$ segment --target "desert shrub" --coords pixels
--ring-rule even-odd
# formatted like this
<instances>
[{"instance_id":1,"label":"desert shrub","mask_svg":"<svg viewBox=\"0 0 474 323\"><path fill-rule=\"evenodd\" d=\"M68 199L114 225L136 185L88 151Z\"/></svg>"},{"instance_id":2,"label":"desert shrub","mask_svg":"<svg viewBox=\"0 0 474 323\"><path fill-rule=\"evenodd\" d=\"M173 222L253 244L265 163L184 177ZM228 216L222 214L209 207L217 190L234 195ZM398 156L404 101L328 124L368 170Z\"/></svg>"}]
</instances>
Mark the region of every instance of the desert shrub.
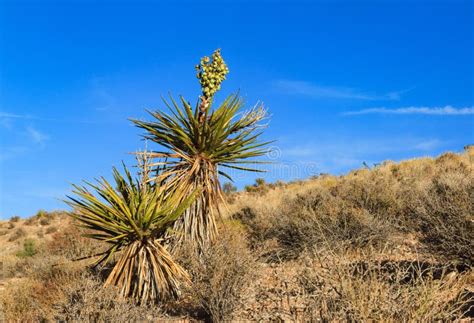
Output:
<instances>
[{"instance_id":1,"label":"desert shrub","mask_svg":"<svg viewBox=\"0 0 474 323\"><path fill-rule=\"evenodd\" d=\"M258 178L255 180L255 184L251 185L248 185L244 187L245 191L249 193L264 194L268 191L270 187L265 181L263 178Z\"/></svg>"},{"instance_id":2,"label":"desert shrub","mask_svg":"<svg viewBox=\"0 0 474 323\"><path fill-rule=\"evenodd\" d=\"M326 248L336 244L344 244L354 247L384 245L389 241L388 237L391 230L390 224L374 216L365 209L355 206L332 194L328 188L318 187L303 194L299 194L296 198L284 200L270 215L265 215L248 207L244 208L233 215L242 221L248 229L252 246L258 248L266 240L276 239L279 247L269 253L270 259L295 259L305 250L311 250L317 248Z\"/></svg>"},{"instance_id":3,"label":"desert shrub","mask_svg":"<svg viewBox=\"0 0 474 323\"><path fill-rule=\"evenodd\" d=\"M266 181L262 178L257 178L255 181L255 185L258 186L262 186L266 185Z\"/></svg>"},{"instance_id":4,"label":"desert shrub","mask_svg":"<svg viewBox=\"0 0 474 323\"><path fill-rule=\"evenodd\" d=\"M3 319L7 322L14 322L19 320L20 317L23 322L31 322L38 321L38 311L39 305L37 299L31 295L32 290L36 287L36 284L28 280L19 280L14 288L9 286L5 290L0 296L0 306L2 309Z\"/></svg>"},{"instance_id":5,"label":"desert shrub","mask_svg":"<svg viewBox=\"0 0 474 323\"><path fill-rule=\"evenodd\" d=\"M80 322L84 321L103 322L121 322L150 321L158 316L159 312L155 307L139 307L119 296L118 290L112 287L108 288L102 288L103 283L98 276L86 270L85 267L79 266L75 263L62 264L57 262L62 258L41 256L41 257L36 256L28 259L28 278L23 278L16 283L7 286L4 294L0 295L0 301L3 306L6 321L17 321L19 317L23 321L35 322L42 321L65 321Z\"/></svg>"},{"instance_id":6,"label":"desert shrub","mask_svg":"<svg viewBox=\"0 0 474 323\"><path fill-rule=\"evenodd\" d=\"M10 242L18 240L18 239L23 237L26 236L26 233L24 229L20 228L19 228L9 237L8 241L10 241Z\"/></svg>"},{"instance_id":7,"label":"desert shrub","mask_svg":"<svg viewBox=\"0 0 474 323\"><path fill-rule=\"evenodd\" d=\"M8 229L12 229L15 228L15 223L11 222L9 222L7 227Z\"/></svg>"},{"instance_id":8,"label":"desert shrub","mask_svg":"<svg viewBox=\"0 0 474 323\"><path fill-rule=\"evenodd\" d=\"M41 227L36 233L37 237L38 235L38 238L42 239L40 238L44 238L44 231Z\"/></svg>"},{"instance_id":9,"label":"desert shrub","mask_svg":"<svg viewBox=\"0 0 474 323\"><path fill-rule=\"evenodd\" d=\"M6 270L16 275L20 274L14 284L7 285L4 293L0 296L0 300L3 305L7 321L17 321L18 317L23 321L35 322L40 321L73 321L77 322L88 321L100 322L131 321L140 321L151 320L150 315L155 319L160 312L154 307L139 307L119 296L118 290L112 287L103 289L101 275L91 271L81 262L69 261L62 255L55 255L46 249L39 249L35 255L25 258L18 258L17 262L8 266Z\"/></svg>"},{"instance_id":10,"label":"desert shrub","mask_svg":"<svg viewBox=\"0 0 474 323\"><path fill-rule=\"evenodd\" d=\"M273 184L275 188L276 187L286 187L287 184L283 181L282 180L278 180Z\"/></svg>"},{"instance_id":11,"label":"desert shrub","mask_svg":"<svg viewBox=\"0 0 474 323\"><path fill-rule=\"evenodd\" d=\"M38 218L36 216L32 216L34 217L31 217L25 220L24 224L29 226L34 225L38 223Z\"/></svg>"},{"instance_id":12,"label":"desert shrub","mask_svg":"<svg viewBox=\"0 0 474 323\"><path fill-rule=\"evenodd\" d=\"M12 222L18 222L20 219L20 217L18 216L12 216L9 221Z\"/></svg>"},{"instance_id":13,"label":"desert shrub","mask_svg":"<svg viewBox=\"0 0 474 323\"><path fill-rule=\"evenodd\" d=\"M37 252L37 250L35 240L31 239L25 239L24 243L23 244L23 250L17 253L17 256L21 258L31 257L35 255Z\"/></svg>"},{"instance_id":14,"label":"desert shrub","mask_svg":"<svg viewBox=\"0 0 474 323\"><path fill-rule=\"evenodd\" d=\"M65 322L151 322L156 320L161 314L157 307L149 306L139 306L127 300L120 295L117 289L111 286L103 288L102 283L97 277L85 271L79 279L68 285L64 288L65 298L55 306L59 308L54 319Z\"/></svg>"},{"instance_id":15,"label":"desert shrub","mask_svg":"<svg viewBox=\"0 0 474 323\"><path fill-rule=\"evenodd\" d=\"M67 223L60 230L53 233L53 237L52 241L48 242L46 248L50 254L64 257L69 260L73 260L94 255L99 253L105 250L106 245L101 243L96 240L84 237L85 231L72 223ZM46 230L53 230L55 227L51 227Z\"/></svg>"},{"instance_id":16,"label":"desert shrub","mask_svg":"<svg viewBox=\"0 0 474 323\"><path fill-rule=\"evenodd\" d=\"M34 255L36 256L21 259L22 270L24 270L26 277L17 279L14 283L6 285L4 293L0 294L0 303L3 308L5 319L8 322L20 321L28 322L51 321L54 317L57 310L55 306L64 296L64 290L69 285L79 280L79 269L73 266L63 266L57 265L57 259L38 254Z\"/></svg>"},{"instance_id":17,"label":"desert shrub","mask_svg":"<svg viewBox=\"0 0 474 323\"><path fill-rule=\"evenodd\" d=\"M244 189L245 191L250 193L254 191L255 187L252 185L248 185L244 186Z\"/></svg>"},{"instance_id":18,"label":"desert shrub","mask_svg":"<svg viewBox=\"0 0 474 323\"><path fill-rule=\"evenodd\" d=\"M233 183L227 182L223 184L223 189L222 189L225 194L231 194L236 192L237 191L237 187L232 184Z\"/></svg>"},{"instance_id":19,"label":"desert shrub","mask_svg":"<svg viewBox=\"0 0 474 323\"><path fill-rule=\"evenodd\" d=\"M35 215L25 220L25 225L35 225L39 223L40 225L45 226L50 224L56 213L50 213L44 210L39 210Z\"/></svg>"},{"instance_id":20,"label":"desert shrub","mask_svg":"<svg viewBox=\"0 0 474 323\"><path fill-rule=\"evenodd\" d=\"M385 221L389 221L395 226L399 227L400 223L399 218L400 202L403 198L400 193L399 188L401 184L391 173L387 168L377 168L372 170L365 169L359 170L349 175L338 180L336 185L330 190L332 195L340 199L344 204L349 205L355 208L364 210L375 218Z\"/></svg>"},{"instance_id":21,"label":"desert shrub","mask_svg":"<svg viewBox=\"0 0 474 323\"><path fill-rule=\"evenodd\" d=\"M239 225L231 225L227 224L225 229L221 230L219 237L214 243L204 249L200 257L193 255L192 248L183 251L182 248L180 258L184 266L188 269L192 276L192 285L187 292L204 310L214 322L218 322L231 319L234 311L241 303L246 289L250 286L258 267L254 257L248 248L246 243L246 239Z\"/></svg>"},{"instance_id":22,"label":"desert shrub","mask_svg":"<svg viewBox=\"0 0 474 323\"><path fill-rule=\"evenodd\" d=\"M331 205L332 211L326 207L316 208L302 208L298 202L294 202L294 207L288 209L286 214L279 219L275 224L275 235L280 244L283 248L283 252L282 256L286 258L295 258L305 250L309 250L334 247L334 245L343 244L355 248L378 245L380 246L387 242L389 235L390 227L386 224L371 216L366 210L348 207L344 207L343 203Z\"/></svg>"},{"instance_id":23,"label":"desert shrub","mask_svg":"<svg viewBox=\"0 0 474 323\"><path fill-rule=\"evenodd\" d=\"M45 226L50 225L52 221L52 218L48 216L45 216L40 218L39 223L40 225Z\"/></svg>"},{"instance_id":24,"label":"desert shrub","mask_svg":"<svg viewBox=\"0 0 474 323\"><path fill-rule=\"evenodd\" d=\"M38 219L40 219L47 216L48 214L48 212L46 211L41 209L41 210L38 211L35 216Z\"/></svg>"},{"instance_id":25,"label":"desert shrub","mask_svg":"<svg viewBox=\"0 0 474 323\"><path fill-rule=\"evenodd\" d=\"M349 321L450 321L463 317L474 299L466 290L470 274L461 274L445 271L436 279L430 273L433 268L422 268L415 262L410 267L394 263L389 267L367 257L363 271L354 271L354 266L349 263L354 257L346 254L329 257L311 259L299 274L301 287L306 291L304 298L306 302L303 313L304 320L315 320L330 321L343 319ZM411 281L406 281L407 276L413 277Z\"/></svg>"},{"instance_id":26,"label":"desert shrub","mask_svg":"<svg viewBox=\"0 0 474 323\"><path fill-rule=\"evenodd\" d=\"M222 190L225 194L225 198L226 202L231 204L235 202L235 196L237 191L237 187L232 184L233 183L228 182L224 184Z\"/></svg>"},{"instance_id":27,"label":"desert shrub","mask_svg":"<svg viewBox=\"0 0 474 323\"><path fill-rule=\"evenodd\" d=\"M419 208L417 213L420 223L420 230L423 234L422 241L433 251L448 259L471 263L474 258L474 204L472 203L474 194L474 178L460 172L456 173L451 172L442 174L434 178L424 198L423 208Z\"/></svg>"},{"instance_id":28,"label":"desert shrub","mask_svg":"<svg viewBox=\"0 0 474 323\"><path fill-rule=\"evenodd\" d=\"M248 240L250 248L253 250L261 248L265 241L271 239L274 231L273 223L271 220L271 215L267 215L263 214L259 211L252 207L247 205L232 215L232 218L239 220L245 227L248 233Z\"/></svg>"},{"instance_id":29,"label":"desert shrub","mask_svg":"<svg viewBox=\"0 0 474 323\"><path fill-rule=\"evenodd\" d=\"M55 226L51 226L49 227L45 230L46 235L47 234L49 234L54 233L58 231L58 228Z\"/></svg>"}]
</instances>

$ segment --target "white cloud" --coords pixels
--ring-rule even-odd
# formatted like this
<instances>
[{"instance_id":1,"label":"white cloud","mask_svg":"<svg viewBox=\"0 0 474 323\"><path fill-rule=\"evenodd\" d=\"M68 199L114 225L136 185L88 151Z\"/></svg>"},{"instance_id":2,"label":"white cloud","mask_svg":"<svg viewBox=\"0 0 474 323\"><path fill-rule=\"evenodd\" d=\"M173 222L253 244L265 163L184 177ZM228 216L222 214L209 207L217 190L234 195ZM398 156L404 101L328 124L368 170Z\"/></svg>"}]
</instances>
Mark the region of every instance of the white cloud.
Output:
<instances>
[{"instance_id":1,"label":"white cloud","mask_svg":"<svg viewBox=\"0 0 474 323\"><path fill-rule=\"evenodd\" d=\"M49 138L49 136L32 127L27 127L26 129L27 133L32 140L37 144L42 145L46 144L45 143Z\"/></svg>"},{"instance_id":2,"label":"white cloud","mask_svg":"<svg viewBox=\"0 0 474 323\"><path fill-rule=\"evenodd\" d=\"M444 107L406 107L393 109L385 108L386 107L363 109L364 110L352 111L343 113L343 115L352 115L375 114L389 114L404 115L411 114L434 115L444 115L448 116L463 115L474 115L474 107L455 108L449 105Z\"/></svg>"},{"instance_id":3,"label":"white cloud","mask_svg":"<svg viewBox=\"0 0 474 323\"><path fill-rule=\"evenodd\" d=\"M39 117L34 115L22 114L18 114L0 111L0 126L3 126L5 128L11 128L11 123L12 119L17 119L41 121L48 122L59 123L82 124L103 124L108 122L99 120L93 120L93 121L85 119L84 120L80 119L55 118Z\"/></svg>"},{"instance_id":4,"label":"white cloud","mask_svg":"<svg viewBox=\"0 0 474 323\"><path fill-rule=\"evenodd\" d=\"M402 93L407 91L395 91L380 95L363 92L353 88L333 87L322 86L305 81L291 80L279 80L274 83L274 86L279 90L289 94L303 95L316 98L350 99L357 100L375 101L376 100L399 100Z\"/></svg>"},{"instance_id":5,"label":"white cloud","mask_svg":"<svg viewBox=\"0 0 474 323\"><path fill-rule=\"evenodd\" d=\"M91 95L95 103L97 111L106 111L112 109L116 104L116 100L114 96L108 91L106 89L103 83L104 78L97 77L93 77L90 82L91 84Z\"/></svg>"},{"instance_id":6,"label":"white cloud","mask_svg":"<svg viewBox=\"0 0 474 323\"><path fill-rule=\"evenodd\" d=\"M376 162L395 156L415 156L428 154L446 146L447 142L441 140L436 138L417 138L409 137L387 138L375 138L359 137L349 138L339 137L337 138L322 138L317 142L309 142L299 145L292 145L284 144L281 148L281 159L276 161L293 165L294 161L300 163L304 161L311 162L324 172L337 173L341 170L360 167L364 161L371 165ZM297 141L291 138L288 142Z\"/></svg>"},{"instance_id":7,"label":"white cloud","mask_svg":"<svg viewBox=\"0 0 474 323\"><path fill-rule=\"evenodd\" d=\"M433 150L437 148L443 144L444 143L437 139L432 139L430 140L422 141L414 145L413 148L415 148L417 150L425 151L429 151Z\"/></svg>"},{"instance_id":8,"label":"white cloud","mask_svg":"<svg viewBox=\"0 0 474 323\"><path fill-rule=\"evenodd\" d=\"M35 118L29 115L15 114L14 113L2 112L1 112L0 110L0 119L33 119Z\"/></svg>"},{"instance_id":9,"label":"white cloud","mask_svg":"<svg viewBox=\"0 0 474 323\"><path fill-rule=\"evenodd\" d=\"M337 158L351 156L355 156L359 157L367 155L414 151L437 149L446 143L436 138L412 138L408 137L390 138L371 138L363 137L345 138L341 137L336 139L322 139L321 142L315 143L311 142L302 146L292 146L290 150L282 149L282 156L295 157L300 157L298 151L303 151L305 156L317 155L326 156L333 156ZM314 152L311 155L310 151Z\"/></svg>"}]
</instances>

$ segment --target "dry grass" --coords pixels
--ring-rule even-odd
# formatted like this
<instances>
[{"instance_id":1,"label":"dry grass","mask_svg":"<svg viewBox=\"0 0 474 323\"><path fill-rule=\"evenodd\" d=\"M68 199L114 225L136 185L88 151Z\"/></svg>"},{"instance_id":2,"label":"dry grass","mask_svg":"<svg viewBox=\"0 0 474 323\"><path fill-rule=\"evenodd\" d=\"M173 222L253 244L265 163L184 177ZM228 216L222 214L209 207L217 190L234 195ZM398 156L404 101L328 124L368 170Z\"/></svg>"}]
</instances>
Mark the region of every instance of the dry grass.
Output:
<instances>
[{"instance_id":1,"label":"dry grass","mask_svg":"<svg viewBox=\"0 0 474 323\"><path fill-rule=\"evenodd\" d=\"M471 273L467 272L460 273L448 267L417 262L373 261L377 256L367 254L355 264L353 255L345 253L340 253L309 258L300 273L299 282L304 291L303 295L304 303L301 314L304 320L318 320L331 321L343 318L349 321L423 321L459 319L465 315L469 304L473 306L474 298L465 288L473 277Z\"/></svg>"},{"instance_id":2,"label":"dry grass","mask_svg":"<svg viewBox=\"0 0 474 323\"><path fill-rule=\"evenodd\" d=\"M9 242L12 242L17 240L21 238L26 236L26 233L24 229L20 228L19 228L15 230L13 234L12 233L8 239Z\"/></svg>"},{"instance_id":3,"label":"dry grass","mask_svg":"<svg viewBox=\"0 0 474 323\"><path fill-rule=\"evenodd\" d=\"M3 306L6 321L16 321L19 317L24 321L33 321L50 320L54 318L56 311L55 306L59 301L65 297L64 289L70 284L78 278L79 269L68 266L54 266L59 259L42 255L36 255L35 257L29 258L17 264L17 270L23 273L23 278L19 278L11 279L0 296L0 301Z\"/></svg>"},{"instance_id":4,"label":"dry grass","mask_svg":"<svg viewBox=\"0 0 474 323\"><path fill-rule=\"evenodd\" d=\"M49 227L45 230L45 234L50 234L54 233L58 231L58 228L55 226L51 226Z\"/></svg>"},{"instance_id":5,"label":"dry grass","mask_svg":"<svg viewBox=\"0 0 474 323\"><path fill-rule=\"evenodd\" d=\"M66 286L64 291L66 295L65 299L57 304L58 310L55 316L56 320L64 322L154 322L157 318L162 317L162 313L158 308L151 306L140 306L132 303L120 296L120 293L113 287L102 288L103 283L95 276L90 273L86 272L81 274L80 279Z\"/></svg>"},{"instance_id":6,"label":"dry grass","mask_svg":"<svg viewBox=\"0 0 474 323\"><path fill-rule=\"evenodd\" d=\"M283 259L296 257L305 250L322 248L334 243L344 243L355 248L363 248L369 246L382 246L407 237L416 241L417 247L442 260L458 261L470 264L474 258L474 177L470 159L474 154L472 150L460 155L448 153L436 159L423 158L403 162L399 164L388 162L371 170L365 169L354 171L343 177L324 176L301 183L292 184L271 190L262 197L246 193L241 194L231 207L231 215L242 222L248 227L252 244L255 248L273 240L274 249L273 254Z\"/></svg>"}]
</instances>

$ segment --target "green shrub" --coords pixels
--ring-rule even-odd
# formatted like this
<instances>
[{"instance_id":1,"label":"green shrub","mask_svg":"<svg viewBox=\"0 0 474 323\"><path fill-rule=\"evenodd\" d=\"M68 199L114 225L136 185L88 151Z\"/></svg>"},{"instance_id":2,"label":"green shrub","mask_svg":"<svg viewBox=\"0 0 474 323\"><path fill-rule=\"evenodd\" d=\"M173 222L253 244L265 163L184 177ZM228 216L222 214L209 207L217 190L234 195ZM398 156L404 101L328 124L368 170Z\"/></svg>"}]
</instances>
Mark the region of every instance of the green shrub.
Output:
<instances>
[{"instance_id":1,"label":"green shrub","mask_svg":"<svg viewBox=\"0 0 474 323\"><path fill-rule=\"evenodd\" d=\"M269 184L267 184L263 178L258 178L255 180L255 184L251 185L248 185L244 187L245 191L251 193L257 193L262 194L266 193L269 189L270 187L274 187L273 185Z\"/></svg>"},{"instance_id":2,"label":"green shrub","mask_svg":"<svg viewBox=\"0 0 474 323\"><path fill-rule=\"evenodd\" d=\"M23 250L17 253L17 256L23 258L30 257L34 256L37 252L35 241L32 239L25 239L23 246Z\"/></svg>"}]
</instances>

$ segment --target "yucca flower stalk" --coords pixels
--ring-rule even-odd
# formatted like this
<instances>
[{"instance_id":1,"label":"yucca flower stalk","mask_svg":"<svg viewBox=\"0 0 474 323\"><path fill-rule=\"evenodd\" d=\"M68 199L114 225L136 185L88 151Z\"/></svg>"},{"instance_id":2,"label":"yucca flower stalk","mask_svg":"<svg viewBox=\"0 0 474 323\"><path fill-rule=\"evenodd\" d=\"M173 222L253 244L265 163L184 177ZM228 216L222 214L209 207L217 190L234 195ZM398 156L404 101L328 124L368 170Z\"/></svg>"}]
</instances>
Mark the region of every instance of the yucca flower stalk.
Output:
<instances>
[{"instance_id":1,"label":"yucca flower stalk","mask_svg":"<svg viewBox=\"0 0 474 323\"><path fill-rule=\"evenodd\" d=\"M87 183L83 186L74 185L73 192L77 197L68 196L68 203L73 209L72 216L78 221L79 225L89 230L88 237L107 243L109 247L97 260L95 265L100 266L113 261L114 265L105 282L105 286L110 285L117 286L122 296L130 296L140 303L154 301L179 296L180 285L190 280L186 271L173 260L167 248L164 240L167 229L171 227L176 219L189 207L194 197L193 193L186 198L182 197L180 193L166 186L160 186L146 181L147 173L141 175L135 181L124 164L125 178L114 167L113 171L115 188L104 178L97 179L97 184ZM95 195L90 192L95 190Z\"/></svg>"},{"instance_id":2,"label":"yucca flower stalk","mask_svg":"<svg viewBox=\"0 0 474 323\"><path fill-rule=\"evenodd\" d=\"M223 176L232 181L231 177L224 169L233 169L257 172L262 171L251 166L247 168L245 164L255 164L260 162L251 159L264 155L268 150L264 147L269 143L258 141L265 125L262 123L266 117L266 112L262 105L258 105L249 111L242 112L243 102L238 94L227 97L222 104L213 109L213 96L224 79L228 70L220 55L220 51L215 51L212 62L205 57L198 66L198 77L203 87L201 96L195 108L191 107L182 96L179 104L171 97L169 102L163 98L164 103L169 109L169 113L162 111L149 112L154 121L131 120L134 124L146 131L144 137L160 145L165 151L151 152L149 156L160 160L152 165L162 167L162 171L151 180L157 183L166 183L184 192L201 191L195 201L174 224L174 247L187 239L196 246L199 250L215 238L217 233L216 214L220 214L220 204L225 203L220 184L219 176Z\"/></svg>"}]
</instances>

